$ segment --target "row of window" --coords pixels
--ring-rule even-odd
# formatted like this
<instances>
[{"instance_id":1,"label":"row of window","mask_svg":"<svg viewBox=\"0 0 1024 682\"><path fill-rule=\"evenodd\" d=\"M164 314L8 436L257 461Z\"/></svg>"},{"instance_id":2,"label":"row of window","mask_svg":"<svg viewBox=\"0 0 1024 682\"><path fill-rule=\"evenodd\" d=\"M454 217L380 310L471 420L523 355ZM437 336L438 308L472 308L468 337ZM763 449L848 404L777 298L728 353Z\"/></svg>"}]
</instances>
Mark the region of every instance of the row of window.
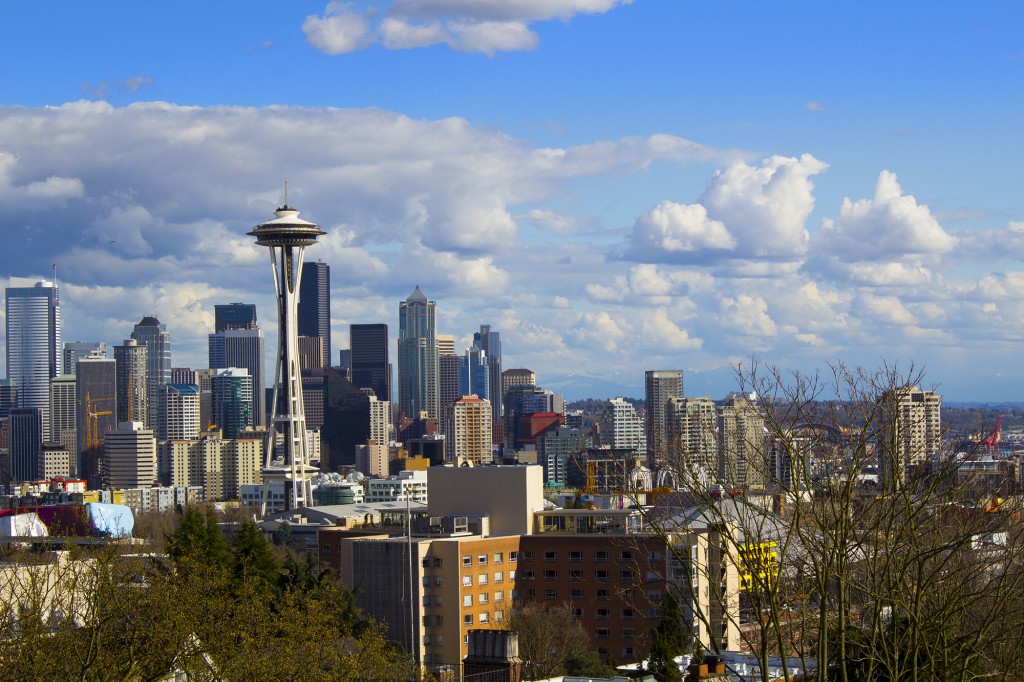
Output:
<instances>
[{"instance_id":1,"label":"row of window","mask_svg":"<svg viewBox=\"0 0 1024 682\"><path fill-rule=\"evenodd\" d=\"M490 597L490 593L479 593L477 596L477 603L482 605L489 603ZM493 593L493 598L494 602L499 603L504 601L504 591L497 591ZM463 595L463 606L468 607L473 606L473 595Z\"/></svg>"},{"instance_id":2,"label":"row of window","mask_svg":"<svg viewBox=\"0 0 1024 682\"><path fill-rule=\"evenodd\" d=\"M477 585L487 585L491 578L488 574L479 574L477 577ZM503 583L505 578L504 572L498 571L493 574L493 583L498 584ZM462 578L462 587L472 587L474 578L470 575L464 575ZM516 578L516 571L512 570L508 572L508 578L510 582L514 582ZM441 586L441 577L436 577L432 579L435 586ZM430 578L424 578L424 586L429 585Z\"/></svg>"},{"instance_id":3,"label":"row of window","mask_svg":"<svg viewBox=\"0 0 1024 682\"><path fill-rule=\"evenodd\" d=\"M490 554L485 553L477 555L476 560L476 565L484 566L490 563L497 564L502 564L505 560L505 552L494 552ZM442 557L436 556L428 556L422 558L421 564L423 568L438 568L442 567ZM474 565L472 555L466 555L461 558L462 567L469 567ZM518 559L518 551L510 551L507 558L509 562L516 562Z\"/></svg>"},{"instance_id":4,"label":"row of window","mask_svg":"<svg viewBox=\"0 0 1024 682\"><path fill-rule=\"evenodd\" d=\"M504 612L501 610L495 610L492 615L486 612L478 614L477 618L477 622L481 624L486 624L493 618L493 622L503 622L504 618ZM474 625L474 619L473 614L464 614L463 619L463 626L470 626Z\"/></svg>"},{"instance_id":5,"label":"row of window","mask_svg":"<svg viewBox=\"0 0 1024 682\"><path fill-rule=\"evenodd\" d=\"M624 569L619 571L619 581L635 581L637 578L637 572L631 569ZM603 569L594 570L592 576L595 581L608 581L610 578L610 571ZM584 571L581 569L569 569L568 574L568 580L584 580ZM544 580L556 580L560 577L557 569L544 569L542 575ZM521 580L531 580L535 579L535 571L532 569L521 569L520 574ZM651 575L648 579L656 579L656 576Z\"/></svg>"},{"instance_id":6,"label":"row of window","mask_svg":"<svg viewBox=\"0 0 1024 682\"><path fill-rule=\"evenodd\" d=\"M619 555L619 561L634 561L638 553L632 550L620 550ZM583 561L585 553L581 550L568 550L568 560L573 562L578 561ZM558 560L559 552L554 550L545 550L542 554L542 561L554 561ZM605 550L595 550L592 557L594 561L609 561L609 552ZM660 561L662 557L661 551L651 551L646 554L647 561ZM522 561L530 561L534 560L534 550L522 550Z\"/></svg>"}]
</instances>

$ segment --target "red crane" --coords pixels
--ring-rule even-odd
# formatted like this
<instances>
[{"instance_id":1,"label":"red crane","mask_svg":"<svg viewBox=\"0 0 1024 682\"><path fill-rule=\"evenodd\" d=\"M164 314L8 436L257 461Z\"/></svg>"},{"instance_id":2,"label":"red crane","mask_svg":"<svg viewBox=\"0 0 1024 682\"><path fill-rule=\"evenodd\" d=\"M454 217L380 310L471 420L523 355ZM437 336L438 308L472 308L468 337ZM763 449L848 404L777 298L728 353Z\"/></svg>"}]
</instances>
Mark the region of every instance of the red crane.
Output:
<instances>
[{"instance_id":1,"label":"red crane","mask_svg":"<svg viewBox=\"0 0 1024 682\"><path fill-rule=\"evenodd\" d=\"M998 415L994 430L990 434L981 440L979 444L985 451L990 453L998 449L1001 442L1001 425L1002 415Z\"/></svg>"}]
</instances>

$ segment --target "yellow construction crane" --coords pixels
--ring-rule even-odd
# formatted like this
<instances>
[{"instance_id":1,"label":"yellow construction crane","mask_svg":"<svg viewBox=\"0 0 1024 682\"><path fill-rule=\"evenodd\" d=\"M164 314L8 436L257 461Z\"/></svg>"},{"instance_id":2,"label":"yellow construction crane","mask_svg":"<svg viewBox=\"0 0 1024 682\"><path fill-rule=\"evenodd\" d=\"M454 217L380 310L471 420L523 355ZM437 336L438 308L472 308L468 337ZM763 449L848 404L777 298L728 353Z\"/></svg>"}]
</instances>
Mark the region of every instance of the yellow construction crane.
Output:
<instances>
[{"instance_id":1,"label":"yellow construction crane","mask_svg":"<svg viewBox=\"0 0 1024 682\"><path fill-rule=\"evenodd\" d=\"M97 411L93 408L96 403L114 401L114 398L92 398L90 392L87 392L85 397L86 419L86 445L87 449L91 449L100 445L99 424L99 417L113 414L112 410Z\"/></svg>"}]
</instances>

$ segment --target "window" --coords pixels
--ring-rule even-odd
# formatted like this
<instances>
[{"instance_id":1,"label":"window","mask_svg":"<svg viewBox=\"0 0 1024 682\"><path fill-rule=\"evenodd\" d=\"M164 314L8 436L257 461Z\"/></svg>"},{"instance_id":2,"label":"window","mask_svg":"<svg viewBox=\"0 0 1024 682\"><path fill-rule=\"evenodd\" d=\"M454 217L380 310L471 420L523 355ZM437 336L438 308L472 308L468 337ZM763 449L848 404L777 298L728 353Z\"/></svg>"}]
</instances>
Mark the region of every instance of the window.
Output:
<instances>
[{"instance_id":1,"label":"window","mask_svg":"<svg viewBox=\"0 0 1024 682\"><path fill-rule=\"evenodd\" d=\"M575 619L583 619L583 608L572 608L572 617Z\"/></svg>"},{"instance_id":2,"label":"window","mask_svg":"<svg viewBox=\"0 0 1024 682\"><path fill-rule=\"evenodd\" d=\"M494 573L494 583L499 584L503 582L503 572L499 571Z\"/></svg>"},{"instance_id":3,"label":"window","mask_svg":"<svg viewBox=\"0 0 1024 682\"><path fill-rule=\"evenodd\" d=\"M489 600L489 595L486 593L480 593L478 596L478 603L481 604L487 604Z\"/></svg>"},{"instance_id":4,"label":"window","mask_svg":"<svg viewBox=\"0 0 1024 682\"><path fill-rule=\"evenodd\" d=\"M635 571L629 569L620 571L620 580L625 581L633 581L635 578Z\"/></svg>"},{"instance_id":5,"label":"window","mask_svg":"<svg viewBox=\"0 0 1024 682\"><path fill-rule=\"evenodd\" d=\"M601 600L606 600L610 598L610 591L607 589L597 589L595 594L595 598Z\"/></svg>"},{"instance_id":6,"label":"window","mask_svg":"<svg viewBox=\"0 0 1024 682\"><path fill-rule=\"evenodd\" d=\"M488 561L487 555L486 554L482 554L478 556L478 565L487 565Z\"/></svg>"},{"instance_id":7,"label":"window","mask_svg":"<svg viewBox=\"0 0 1024 682\"><path fill-rule=\"evenodd\" d=\"M583 598L583 590L580 588L570 588L570 599L578 600Z\"/></svg>"},{"instance_id":8,"label":"window","mask_svg":"<svg viewBox=\"0 0 1024 682\"><path fill-rule=\"evenodd\" d=\"M526 569L521 572L521 576L522 580L534 580L534 573L533 569Z\"/></svg>"},{"instance_id":9,"label":"window","mask_svg":"<svg viewBox=\"0 0 1024 682\"><path fill-rule=\"evenodd\" d=\"M463 587L471 587L472 585L472 576L468 575L462 577L462 583Z\"/></svg>"},{"instance_id":10,"label":"window","mask_svg":"<svg viewBox=\"0 0 1024 682\"><path fill-rule=\"evenodd\" d=\"M439 595L434 595L434 605L437 606L441 606L442 604L442 595L438 594Z\"/></svg>"},{"instance_id":11,"label":"window","mask_svg":"<svg viewBox=\"0 0 1024 682\"><path fill-rule=\"evenodd\" d=\"M489 620L488 616L489 614L485 612L479 614L478 622L482 624L486 624Z\"/></svg>"},{"instance_id":12,"label":"window","mask_svg":"<svg viewBox=\"0 0 1024 682\"><path fill-rule=\"evenodd\" d=\"M472 565L472 557L470 556L463 556L462 559L462 566L464 567L468 567Z\"/></svg>"},{"instance_id":13,"label":"window","mask_svg":"<svg viewBox=\"0 0 1024 682\"><path fill-rule=\"evenodd\" d=\"M509 573L509 578L510 582L515 582L516 578L516 571L514 570L510 570Z\"/></svg>"},{"instance_id":14,"label":"window","mask_svg":"<svg viewBox=\"0 0 1024 682\"><path fill-rule=\"evenodd\" d=\"M634 647L630 646L626 646L622 648L622 658L631 658L635 656L635 652Z\"/></svg>"},{"instance_id":15,"label":"window","mask_svg":"<svg viewBox=\"0 0 1024 682\"><path fill-rule=\"evenodd\" d=\"M478 585L484 585L488 584L488 575L486 574L480 574L478 577Z\"/></svg>"},{"instance_id":16,"label":"window","mask_svg":"<svg viewBox=\"0 0 1024 682\"><path fill-rule=\"evenodd\" d=\"M496 591L494 594L494 601L496 602L500 602L504 601L504 595L503 591Z\"/></svg>"},{"instance_id":17,"label":"window","mask_svg":"<svg viewBox=\"0 0 1024 682\"><path fill-rule=\"evenodd\" d=\"M596 570L594 573L594 577L596 581L600 581L602 582L608 580L608 570Z\"/></svg>"},{"instance_id":18,"label":"window","mask_svg":"<svg viewBox=\"0 0 1024 682\"><path fill-rule=\"evenodd\" d=\"M662 595L661 590L647 590L646 597L647 601L654 602L656 603L661 601Z\"/></svg>"},{"instance_id":19,"label":"window","mask_svg":"<svg viewBox=\"0 0 1024 682\"><path fill-rule=\"evenodd\" d=\"M620 560L625 561L632 561L634 557L632 550L623 550L620 554Z\"/></svg>"},{"instance_id":20,"label":"window","mask_svg":"<svg viewBox=\"0 0 1024 682\"><path fill-rule=\"evenodd\" d=\"M493 555L493 563L496 564L501 564L503 561L503 553L501 552L495 552Z\"/></svg>"},{"instance_id":21,"label":"window","mask_svg":"<svg viewBox=\"0 0 1024 682\"><path fill-rule=\"evenodd\" d=\"M469 626L473 625L473 618L472 614L465 614L464 617L463 622L464 626Z\"/></svg>"},{"instance_id":22,"label":"window","mask_svg":"<svg viewBox=\"0 0 1024 682\"><path fill-rule=\"evenodd\" d=\"M524 561L532 561L534 557L534 553L533 550L524 550L522 553L522 557Z\"/></svg>"},{"instance_id":23,"label":"window","mask_svg":"<svg viewBox=\"0 0 1024 682\"><path fill-rule=\"evenodd\" d=\"M545 561L553 561L557 560L557 551L545 551L543 559Z\"/></svg>"},{"instance_id":24,"label":"window","mask_svg":"<svg viewBox=\"0 0 1024 682\"><path fill-rule=\"evenodd\" d=\"M529 600L535 598L535 589L531 588L527 588L524 592L524 598Z\"/></svg>"},{"instance_id":25,"label":"window","mask_svg":"<svg viewBox=\"0 0 1024 682\"><path fill-rule=\"evenodd\" d=\"M635 616L635 610L632 608L623 608L620 616L624 619L633 619Z\"/></svg>"},{"instance_id":26,"label":"window","mask_svg":"<svg viewBox=\"0 0 1024 682\"><path fill-rule=\"evenodd\" d=\"M473 605L472 598L472 594L468 594L463 596L463 606L465 607L469 607Z\"/></svg>"},{"instance_id":27,"label":"window","mask_svg":"<svg viewBox=\"0 0 1024 682\"><path fill-rule=\"evenodd\" d=\"M553 588L546 588L544 592L544 599L557 599L557 589Z\"/></svg>"},{"instance_id":28,"label":"window","mask_svg":"<svg viewBox=\"0 0 1024 682\"><path fill-rule=\"evenodd\" d=\"M649 551L647 554L647 560L650 562L661 561L662 555L660 551Z\"/></svg>"},{"instance_id":29,"label":"window","mask_svg":"<svg viewBox=\"0 0 1024 682\"><path fill-rule=\"evenodd\" d=\"M518 557L518 552L516 551L510 551L509 554L509 561L512 562L516 562Z\"/></svg>"},{"instance_id":30,"label":"window","mask_svg":"<svg viewBox=\"0 0 1024 682\"><path fill-rule=\"evenodd\" d=\"M434 567L439 569L442 565L442 558L440 557L434 557L433 562Z\"/></svg>"},{"instance_id":31,"label":"window","mask_svg":"<svg viewBox=\"0 0 1024 682\"><path fill-rule=\"evenodd\" d=\"M428 557L424 557L421 562L422 567L425 568L429 568L430 564L430 558ZM328 548L327 544L324 547L324 551L326 552Z\"/></svg>"},{"instance_id":32,"label":"window","mask_svg":"<svg viewBox=\"0 0 1024 682\"><path fill-rule=\"evenodd\" d=\"M569 561L582 561L582 551L578 550L569 550Z\"/></svg>"},{"instance_id":33,"label":"window","mask_svg":"<svg viewBox=\"0 0 1024 682\"><path fill-rule=\"evenodd\" d=\"M326 544L322 546L322 553L329 554L330 552L330 545Z\"/></svg>"},{"instance_id":34,"label":"window","mask_svg":"<svg viewBox=\"0 0 1024 682\"><path fill-rule=\"evenodd\" d=\"M595 618L604 620L609 618L610 614L610 610L606 608L598 608L595 613Z\"/></svg>"},{"instance_id":35,"label":"window","mask_svg":"<svg viewBox=\"0 0 1024 682\"><path fill-rule=\"evenodd\" d=\"M621 637L625 639L635 638L635 628L622 628L621 633Z\"/></svg>"},{"instance_id":36,"label":"window","mask_svg":"<svg viewBox=\"0 0 1024 682\"><path fill-rule=\"evenodd\" d=\"M544 572L544 580L557 580L557 570L553 569L545 569Z\"/></svg>"},{"instance_id":37,"label":"window","mask_svg":"<svg viewBox=\"0 0 1024 682\"><path fill-rule=\"evenodd\" d=\"M423 596L422 599L422 605L426 607L430 605L430 596Z\"/></svg>"},{"instance_id":38,"label":"window","mask_svg":"<svg viewBox=\"0 0 1024 682\"><path fill-rule=\"evenodd\" d=\"M494 613L494 620L497 622L502 622L504 619L502 610L496 610Z\"/></svg>"},{"instance_id":39,"label":"window","mask_svg":"<svg viewBox=\"0 0 1024 682\"><path fill-rule=\"evenodd\" d=\"M581 569L569 569L569 580L574 581L583 580L583 573Z\"/></svg>"},{"instance_id":40,"label":"window","mask_svg":"<svg viewBox=\"0 0 1024 682\"><path fill-rule=\"evenodd\" d=\"M608 639L610 636L610 628L597 628L595 632L596 639Z\"/></svg>"},{"instance_id":41,"label":"window","mask_svg":"<svg viewBox=\"0 0 1024 682\"><path fill-rule=\"evenodd\" d=\"M607 551L601 550L595 552L594 557L595 561L608 561L608 555Z\"/></svg>"}]
</instances>

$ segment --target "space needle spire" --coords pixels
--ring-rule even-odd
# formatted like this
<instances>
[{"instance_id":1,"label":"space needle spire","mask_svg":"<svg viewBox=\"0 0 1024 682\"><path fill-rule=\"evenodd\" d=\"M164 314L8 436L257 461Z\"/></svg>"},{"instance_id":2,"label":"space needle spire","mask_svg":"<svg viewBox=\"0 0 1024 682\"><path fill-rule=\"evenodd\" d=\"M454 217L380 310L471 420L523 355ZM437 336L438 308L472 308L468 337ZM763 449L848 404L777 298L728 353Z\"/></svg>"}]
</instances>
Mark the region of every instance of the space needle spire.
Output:
<instances>
[{"instance_id":1,"label":"space needle spire","mask_svg":"<svg viewBox=\"0 0 1024 682\"><path fill-rule=\"evenodd\" d=\"M278 306L278 351L265 465L262 472L264 484L261 511L265 516L270 483L283 480L286 484L286 510L310 506L312 499L311 478L318 472L310 463L310 445L307 439L300 371L297 326L298 296L305 247L314 244L319 236L326 233L315 224L298 218L299 211L288 205L286 194L285 204L276 210L274 219L258 225L247 234L256 238L256 244L269 248ZM282 452L277 451L278 435L283 439Z\"/></svg>"}]
</instances>

